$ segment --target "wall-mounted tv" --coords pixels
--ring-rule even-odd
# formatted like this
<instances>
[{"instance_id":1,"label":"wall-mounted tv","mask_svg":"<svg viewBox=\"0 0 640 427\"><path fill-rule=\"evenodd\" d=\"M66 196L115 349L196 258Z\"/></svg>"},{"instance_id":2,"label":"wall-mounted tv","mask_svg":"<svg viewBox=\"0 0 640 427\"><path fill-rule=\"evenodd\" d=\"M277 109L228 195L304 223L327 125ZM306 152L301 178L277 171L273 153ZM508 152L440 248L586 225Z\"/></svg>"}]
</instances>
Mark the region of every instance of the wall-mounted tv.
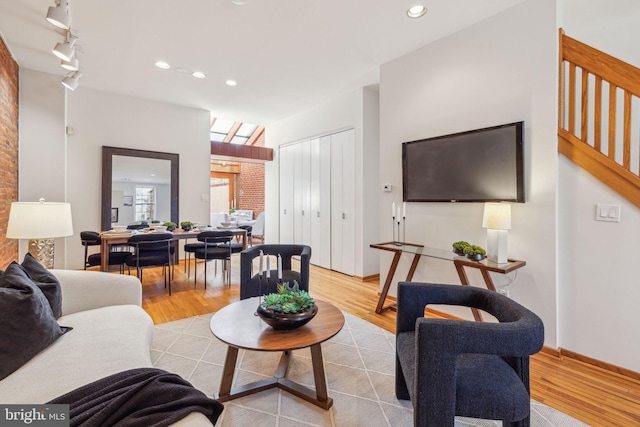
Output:
<instances>
[{"instance_id":1,"label":"wall-mounted tv","mask_svg":"<svg viewBox=\"0 0 640 427\"><path fill-rule=\"evenodd\" d=\"M402 143L403 179L403 200L407 202L475 202L498 201L524 202L523 132L524 122L517 122L508 124Z\"/></svg>"}]
</instances>

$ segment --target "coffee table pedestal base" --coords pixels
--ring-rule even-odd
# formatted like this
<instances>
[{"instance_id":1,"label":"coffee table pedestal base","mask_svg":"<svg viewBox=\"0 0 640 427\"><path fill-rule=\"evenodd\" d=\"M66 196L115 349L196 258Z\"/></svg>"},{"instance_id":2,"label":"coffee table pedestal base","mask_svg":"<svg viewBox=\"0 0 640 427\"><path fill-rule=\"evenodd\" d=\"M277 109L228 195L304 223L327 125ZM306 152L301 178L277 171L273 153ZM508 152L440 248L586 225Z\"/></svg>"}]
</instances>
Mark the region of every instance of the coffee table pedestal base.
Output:
<instances>
[{"instance_id":1,"label":"coffee table pedestal base","mask_svg":"<svg viewBox=\"0 0 640 427\"><path fill-rule=\"evenodd\" d=\"M283 352L274 376L269 378L233 388L231 388L239 349L232 346L228 347L219 393L213 395L218 401L224 402L273 388L279 388L324 409L329 409L333 404L333 399L328 397L323 360L320 343L310 346L316 391L292 381L286 377L291 356L290 351Z\"/></svg>"}]
</instances>

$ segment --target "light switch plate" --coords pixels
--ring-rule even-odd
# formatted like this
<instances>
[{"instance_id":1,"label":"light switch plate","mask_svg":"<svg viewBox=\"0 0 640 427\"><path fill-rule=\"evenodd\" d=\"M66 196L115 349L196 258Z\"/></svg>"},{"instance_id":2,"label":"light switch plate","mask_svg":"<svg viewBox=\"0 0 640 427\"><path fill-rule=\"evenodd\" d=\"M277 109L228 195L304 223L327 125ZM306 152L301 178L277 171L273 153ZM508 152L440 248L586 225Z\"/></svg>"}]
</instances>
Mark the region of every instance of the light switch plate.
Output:
<instances>
[{"instance_id":1,"label":"light switch plate","mask_svg":"<svg viewBox=\"0 0 640 427\"><path fill-rule=\"evenodd\" d=\"M620 222L620 212L621 206L614 204L596 204L595 221L612 222Z\"/></svg>"}]
</instances>

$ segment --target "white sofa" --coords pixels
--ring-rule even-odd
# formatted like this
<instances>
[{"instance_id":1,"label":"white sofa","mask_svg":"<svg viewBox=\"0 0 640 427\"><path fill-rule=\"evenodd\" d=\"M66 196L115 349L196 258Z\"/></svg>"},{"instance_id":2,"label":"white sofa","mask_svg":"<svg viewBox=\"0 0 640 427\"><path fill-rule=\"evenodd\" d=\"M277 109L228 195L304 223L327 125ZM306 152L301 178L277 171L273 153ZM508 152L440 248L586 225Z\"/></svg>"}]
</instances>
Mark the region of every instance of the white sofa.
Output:
<instances>
[{"instance_id":1,"label":"white sofa","mask_svg":"<svg viewBox=\"0 0 640 427\"><path fill-rule=\"evenodd\" d=\"M141 282L134 276L84 271L60 270L50 270L60 280L62 292L62 316L57 320L60 325L73 327L73 330L63 335L24 365L0 382L0 404L42 404L84 385L109 375L134 368L151 367L150 348L153 337L153 321L141 307ZM211 426L211 422L201 413L193 413L173 425L178 426Z\"/></svg>"}]
</instances>

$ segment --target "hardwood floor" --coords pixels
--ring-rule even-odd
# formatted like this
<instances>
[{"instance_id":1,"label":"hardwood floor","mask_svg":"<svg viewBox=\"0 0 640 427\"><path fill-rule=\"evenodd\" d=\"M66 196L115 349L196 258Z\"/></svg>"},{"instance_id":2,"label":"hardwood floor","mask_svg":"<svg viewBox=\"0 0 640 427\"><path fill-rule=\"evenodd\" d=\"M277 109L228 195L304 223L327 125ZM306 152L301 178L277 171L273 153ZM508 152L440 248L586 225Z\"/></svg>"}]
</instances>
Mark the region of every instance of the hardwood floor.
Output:
<instances>
[{"instance_id":1,"label":"hardwood floor","mask_svg":"<svg viewBox=\"0 0 640 427\"><path fill-rule=\"evenodd\" d=\"M593 426L640 426L640 375L624 375L572 358L560 355L554 350L541 352L531 358L531 382L532 398L564 412ZM208 287L205 291L203 279L204 268L199 266L197 281L194 285L193 264L189 280L184 272L182 264L175 267L175 277L172 283L172 297L166 292L160 269L145 269L143 276L143 307L151 316L156 324L216 311L230 303L239 300L239 261L235 255L232 264L232 286L223 285L220 268L215 275L212 263L209 267ZM395 313L389 310L380 315L375 313L379 287L378 281L366 282L335 272L312 266L310 276L310 292L315 298L329 302L346 311L390 331L395 332Z\"/></svg>"}]
</instances>

